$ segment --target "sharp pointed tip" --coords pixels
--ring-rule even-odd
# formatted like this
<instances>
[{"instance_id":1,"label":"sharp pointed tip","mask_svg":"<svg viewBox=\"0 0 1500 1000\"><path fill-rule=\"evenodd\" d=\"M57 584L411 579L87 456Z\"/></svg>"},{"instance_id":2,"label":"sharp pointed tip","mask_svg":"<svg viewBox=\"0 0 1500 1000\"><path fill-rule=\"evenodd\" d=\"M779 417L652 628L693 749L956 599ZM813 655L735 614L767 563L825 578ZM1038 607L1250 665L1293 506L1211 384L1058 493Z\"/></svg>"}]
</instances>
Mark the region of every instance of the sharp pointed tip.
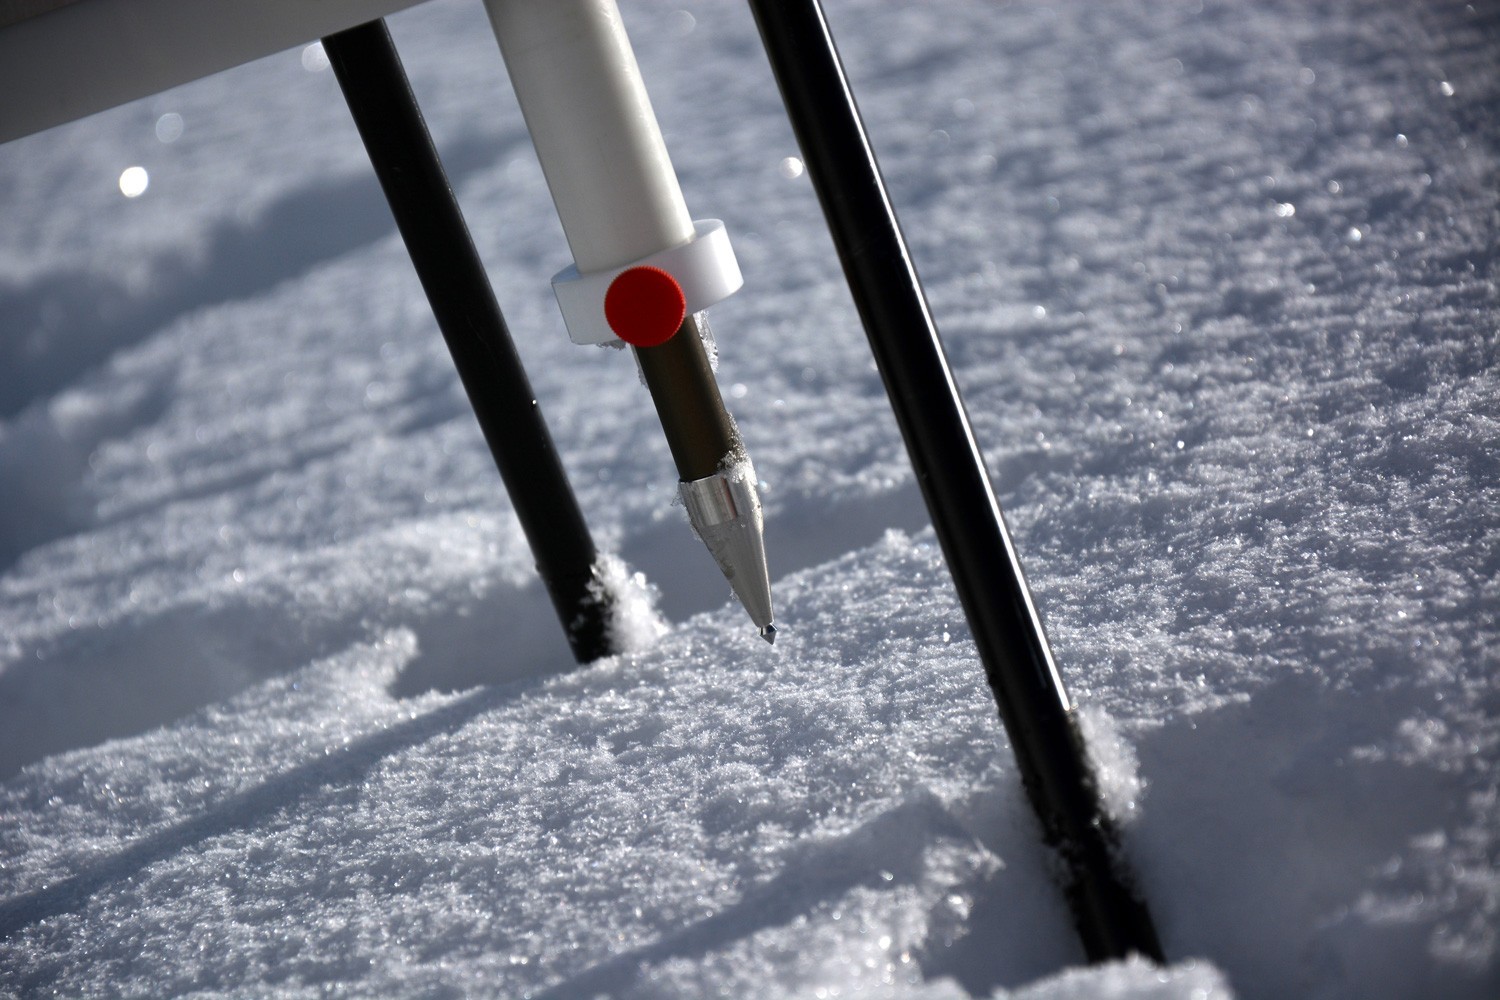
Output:
<instances>
[{"instance_id":1,"label":"sharp pointed tip","mask_svg":"<svg viewBox=\"0 0 1500 1000\"><path fill-rule=\"evenodd\" d=\"M776 639L777 629L774 624L768 624L759 630L760 635L768 644L774 644Z\"/></svg>"}]
</instances>

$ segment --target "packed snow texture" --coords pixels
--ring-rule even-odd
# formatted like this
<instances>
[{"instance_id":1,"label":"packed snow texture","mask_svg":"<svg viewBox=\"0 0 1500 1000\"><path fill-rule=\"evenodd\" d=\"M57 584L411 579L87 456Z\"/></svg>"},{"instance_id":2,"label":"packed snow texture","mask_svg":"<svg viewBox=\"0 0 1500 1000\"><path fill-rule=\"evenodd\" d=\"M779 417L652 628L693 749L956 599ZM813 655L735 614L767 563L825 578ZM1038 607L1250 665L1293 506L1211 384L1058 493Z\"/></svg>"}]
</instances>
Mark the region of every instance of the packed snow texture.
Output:
<instances>
[{"instance_id":1,"label":"packed snow texture","mask_svg":"<svg viewBox=\"0 0 1500 1000\"><path fill-rule=\"evenodd\" d=\"M1492 5L1442 1L830 2L830 19L1062 667L1173 965L1084 965L896 430L748 13L741 4L623 0L645 76L694 214L726 219L748 286L714 311L723 388L761 476L781 641L761 643L677 509L670 458L628 356L570 345L547 284L568 253L479 3L434 0L391 25L584 509L611 560L600 583L630 597L618 623L633 651L576 670L337 88L318 47L289 52L0 148L0 996L1017 997L1021 999L1500 996L1500 368L1500 22Z\"/></svg>"}]
</instances>

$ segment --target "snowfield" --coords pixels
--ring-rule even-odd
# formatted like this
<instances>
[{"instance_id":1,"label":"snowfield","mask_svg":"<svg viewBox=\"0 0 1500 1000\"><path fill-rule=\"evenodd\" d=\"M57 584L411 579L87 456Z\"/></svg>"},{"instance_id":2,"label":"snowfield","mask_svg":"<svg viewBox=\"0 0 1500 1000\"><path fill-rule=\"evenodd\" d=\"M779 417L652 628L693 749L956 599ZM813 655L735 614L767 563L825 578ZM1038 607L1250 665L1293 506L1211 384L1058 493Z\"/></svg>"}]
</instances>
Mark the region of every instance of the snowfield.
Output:
<instances>
[{"instance_id":1,"label":"snowfield","mask_svg":"<svg viewBox=\"0 0 1500 1000\"><path fill-rule=\"evenodd\" d=\"M1172 963L1085 967L836 260L747 10L718 0L621 2L691 209L727 222L748 286L713 312L723 388L761 476L781 640L763 644L675 506L672 461L628 356L569 344L547 282L570 257L479 3L433 0L390 23L586 514L636 600L631 652L576 669L321 49L293 50L0 148L0 995L22 997L524 997L1253 998L1494 998L1500 987L1500 21L1491 5L1437 0L830 2L830 18L1018 545ZM149 178L138 197L121 193L128 167Z\"/></svg>"}]
</instances>

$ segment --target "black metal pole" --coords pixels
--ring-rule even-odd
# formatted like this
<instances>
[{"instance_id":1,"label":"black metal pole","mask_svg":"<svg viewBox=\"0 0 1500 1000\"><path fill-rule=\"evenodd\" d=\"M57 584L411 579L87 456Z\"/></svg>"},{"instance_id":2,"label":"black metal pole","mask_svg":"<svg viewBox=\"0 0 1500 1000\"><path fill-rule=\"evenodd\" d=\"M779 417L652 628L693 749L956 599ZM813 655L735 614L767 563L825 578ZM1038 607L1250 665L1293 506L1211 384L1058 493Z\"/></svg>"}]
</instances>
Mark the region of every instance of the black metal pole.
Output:
<instances>
[{"instance_id":1,"label":"black metal pole","mask_svg":"<svg viewBox=\"0 0 1500 1000\"><path fill-rule=\"evenodd\" d=\"M1103 807L1070 700L1060 678L980 454L818 0L749 0L813 183L820 200L1002 717L1016 754L1023 783L1048 841L1061 856L1063 886L1089 959L1099 962L1137 952L1161 962L1163 954L1150 916L1120 860L1117 829Z\"/></svg>"},{"instance_id":2,"label":"black metal pole","mask_svg":"<svg viewBox=\"0 0 1500 1000\"><path fill-rule=\"evenodd\" d=\"M587 662L610 653L607 597L590 586L598 553L582 515L384 22L379 19L326 37L323 44L531 548L541 576L577 661Z\"/></svg>"}]
</instances>

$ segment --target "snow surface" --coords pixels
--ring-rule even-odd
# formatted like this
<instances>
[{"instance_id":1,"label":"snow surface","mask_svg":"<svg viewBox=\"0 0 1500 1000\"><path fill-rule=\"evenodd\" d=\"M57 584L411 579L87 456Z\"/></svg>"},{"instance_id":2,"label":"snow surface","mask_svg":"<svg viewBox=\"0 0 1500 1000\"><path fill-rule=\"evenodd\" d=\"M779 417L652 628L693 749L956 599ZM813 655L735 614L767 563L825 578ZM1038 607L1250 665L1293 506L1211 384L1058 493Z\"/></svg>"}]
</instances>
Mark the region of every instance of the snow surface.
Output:
<instances>
[{"instance_id":1,"label":"snow surface","mask_svg":"<svg viewBox=\"0 0 1500 1000\"><path fill-rule=\"evenodd\" d=\"M833 25L1069 685L1079 703L1173 966L1083 967L897 435L750 21L741 4L625 0L625 15L691 207L728 222L749 286L714 311L722 381L763 481L781 641L762 644L674 506L670 459L627 356L571 346L546 284L568 253L478 4L438 0L393 19L393 29L585 510L602 541L655 586L665 634L648 608L631 616L634 652L576 671L330 73L316 48L291 51L0 149L0 995L35 996L1025 997L1492 997L1500 994L1499 276L1500 26L1493 6L1440 0L830 3ZM119 182L131 166L148 172L145 192L127 199Z\"/></svg>"}]
</instances>

